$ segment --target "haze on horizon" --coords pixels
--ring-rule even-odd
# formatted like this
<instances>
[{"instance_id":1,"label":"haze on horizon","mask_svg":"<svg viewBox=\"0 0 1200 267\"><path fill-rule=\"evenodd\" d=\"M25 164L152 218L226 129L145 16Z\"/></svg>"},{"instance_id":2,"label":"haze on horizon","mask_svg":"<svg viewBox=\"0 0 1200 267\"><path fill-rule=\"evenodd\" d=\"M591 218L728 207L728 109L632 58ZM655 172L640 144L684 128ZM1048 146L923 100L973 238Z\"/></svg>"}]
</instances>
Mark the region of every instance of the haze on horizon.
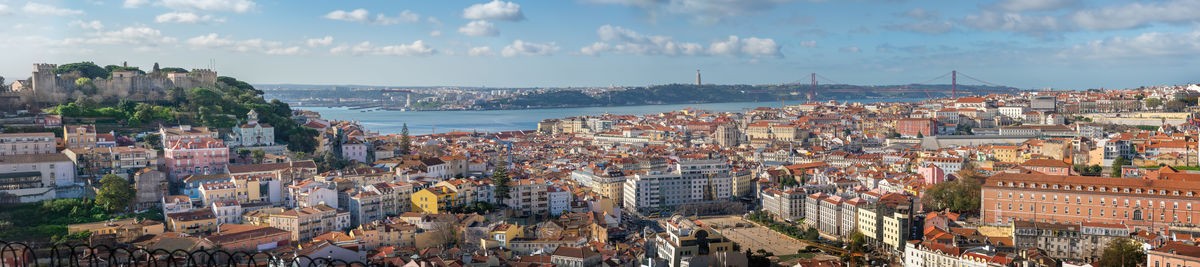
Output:
<instances>
[{"instance_id":1,"label":"haze on horizon","mask_svg":"<svg viewBox=\"0 0 1200 267\"><path fill-rule=\"evenodd\" d=\"M0 0L0 65L0 75L10 81L28 78L33 63L65 63L91 60L101 65L128 63L148 70L155 61L164 67L205 68L214 60L217 72L257 84L358 84L388 86L544 87L627 86L693 82L695 69L702 69L706 84L767 84L804 82L812 71L841 83L867 85L919 83L954 69L989 82L1022 88L1114 88L1197 82L1192 65L1200 54L1200 0L1121 1L1037 0L937 1L891 0L823 1L771 0L720 1L716 0L424 1L149 0Z\"/></svg>"}]
</instances>

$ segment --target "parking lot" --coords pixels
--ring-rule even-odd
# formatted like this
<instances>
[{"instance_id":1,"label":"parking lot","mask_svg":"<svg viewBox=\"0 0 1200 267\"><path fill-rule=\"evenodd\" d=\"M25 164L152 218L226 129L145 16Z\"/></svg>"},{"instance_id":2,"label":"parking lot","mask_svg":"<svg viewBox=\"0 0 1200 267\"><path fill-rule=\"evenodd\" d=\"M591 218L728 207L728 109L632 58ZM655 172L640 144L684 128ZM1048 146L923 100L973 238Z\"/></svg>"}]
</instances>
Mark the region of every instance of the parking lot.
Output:
<instances>
[{"instance_id":1,"label":"parking lot","mask_svg":"<svg viewBox=\"0 0 1200 267\"><path fill-rule=\"evenodd\" d=\"M798 250L803 249L807 244L801 241L797 240L763 227L754 224L736 216L722 217L704 218L699 220L717 230L727 238L741 245L743 251L748 248L753 251L763 249L776 255L781 255L796 254ZM744 227L735 227L740 223Z\"/></svg>"}]
</instances>

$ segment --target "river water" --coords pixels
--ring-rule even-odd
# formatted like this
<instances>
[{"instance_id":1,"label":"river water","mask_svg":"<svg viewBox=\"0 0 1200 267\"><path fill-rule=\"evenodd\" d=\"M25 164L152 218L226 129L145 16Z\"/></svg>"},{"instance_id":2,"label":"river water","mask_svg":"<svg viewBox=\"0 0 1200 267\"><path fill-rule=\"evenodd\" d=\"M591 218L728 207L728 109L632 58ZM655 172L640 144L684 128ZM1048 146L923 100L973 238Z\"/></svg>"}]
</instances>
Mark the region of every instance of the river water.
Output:
<instances>
[{"instance_id":1,"label":"river water","mask_svg":"<svg viewBox=\"0 0 1200 267\"><path fill-rule=\"evenodd\" d=\"M536 129L537 123L545 119L569 117L573 116L610 114L633 115L655 114L689 108L694 108L717 112L739 112L760 107L779 107L781 102L732 102L728 103L686 104L598 107L507 110L459 111L420 111L354 110L344 107L294 107L292 108L319 112L325 120L338 120L357 121L370 130L386 134L400 133L403 123L407 123L411 135L420 135L432 133L443 133L451 131L468 131L491 132ZM866 103L918 101L922 99L862 99L860 100L841 100L841 102L855 102Z\"/></svg>"}]
</instances>

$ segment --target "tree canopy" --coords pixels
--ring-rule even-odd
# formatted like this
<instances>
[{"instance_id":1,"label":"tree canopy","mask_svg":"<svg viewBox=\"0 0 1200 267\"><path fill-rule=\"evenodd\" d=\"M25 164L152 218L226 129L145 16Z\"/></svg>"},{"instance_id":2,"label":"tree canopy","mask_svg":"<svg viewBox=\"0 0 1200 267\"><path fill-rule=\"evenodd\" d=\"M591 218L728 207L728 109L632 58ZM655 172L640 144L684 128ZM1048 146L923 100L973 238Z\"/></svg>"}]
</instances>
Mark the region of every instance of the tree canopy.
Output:
<instances>
[{"instance_id":1,"label":"tree canopy","mask_svg":"<svg viewBox=\"0 0 1200 267\"><path fill-rule=\"evenodd\" d=\"M494 171L491 177L491 181L493 182L495 195L497 199L497 202L500 202L503 206L503 201L511 198L510 194L511 188L508 183L512 180L511 179L508 174L505 166L497 166Z\"/></svg>"},{"instance_id":2,"label":"tree canopy","mask_svg":"<svg viewBox=\"0 0 1200 267\"><path fill-rule=\"evenodd\" d=\"M1104 249L1101 256L1100 260L1096 262L1095 266L1122 267L1131 267L1142 266L1146 260L1146 256L1138 242L1123 237L1121 238L1112 239Z\"/></svg>"},{"instance_id":3,"label":"tree canopy","mask_svg":"<svg viewBox=\"0 0 1200 267\"><path fill-rule=\"evenodd\" d=\"M73 63L61 65L54 69L53 72L57 74L67 74L78 71L81 77L91 78L92 79L109 77L110 71L97 65L92 62L79 62L77 63Z\"/></svg>"},{"instance_id":4,"label":"tree canopy","mask_svg":"<svg viewBox=\"0 0 1200 267\"><path fill-rule=\"evenodd\" d=\"M982 178L978 173L971 169L965 169L958 173L958 179L952 181L948 181L936 184L926 189L922 197L922 203L928 210L948 210L956 212L978 212L980 205Z\"/></svg>"},{"instance_id":5,"label":"tree canopy","mask_svg":"<svg viewBox=\"0 0 1200 267\"><path fill-rule=\"evenodd\" d=\"M134 190L126 179L113 174L108 174L103 176L100 182L100 186L97 190L97 196L96 200L97 204L103 207L110 212L117 212L125 210L130 204L134 195Z\"/></svg>"}]
</instances>

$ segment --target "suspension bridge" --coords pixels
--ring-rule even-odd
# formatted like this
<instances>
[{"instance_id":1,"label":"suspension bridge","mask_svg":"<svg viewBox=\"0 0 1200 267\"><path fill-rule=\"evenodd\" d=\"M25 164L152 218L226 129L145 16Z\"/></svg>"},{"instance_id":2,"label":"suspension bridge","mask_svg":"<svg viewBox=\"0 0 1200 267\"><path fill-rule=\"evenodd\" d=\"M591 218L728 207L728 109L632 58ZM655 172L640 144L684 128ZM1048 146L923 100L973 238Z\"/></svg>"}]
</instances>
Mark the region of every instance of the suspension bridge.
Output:
<instances>
[{"instance_id":1,"label":"suspension bridge","mask_svg":"<svg viewBox=\"0 0 1200 267\"><path fill-rule=\"evenodd\" d=\"M818 88L821 82L832 85L848 85L843 87L828 86L820 91L828 93L860 93L866 90L893 93L924 93L928 98L933 99L935 93L947 95L956 99L961 92L965 95L977 95L995 93L1012 93L1022 91L1013 87L998 84L985 81L955 70L952 70L937 77L916 83L891 87L869 86L849 86L849 84L836 81L816 73L810 73L809 78L809 88L805 95L810 101L819 97ZM974 86L967 88L959 88L958 76L987 87ZM949 78L949 90L936 86L946 84L934 84L938 81L944 81ZM796 85L803 84L803 81L797 81L790 84Z\"/></svg>"}]
</instances>

